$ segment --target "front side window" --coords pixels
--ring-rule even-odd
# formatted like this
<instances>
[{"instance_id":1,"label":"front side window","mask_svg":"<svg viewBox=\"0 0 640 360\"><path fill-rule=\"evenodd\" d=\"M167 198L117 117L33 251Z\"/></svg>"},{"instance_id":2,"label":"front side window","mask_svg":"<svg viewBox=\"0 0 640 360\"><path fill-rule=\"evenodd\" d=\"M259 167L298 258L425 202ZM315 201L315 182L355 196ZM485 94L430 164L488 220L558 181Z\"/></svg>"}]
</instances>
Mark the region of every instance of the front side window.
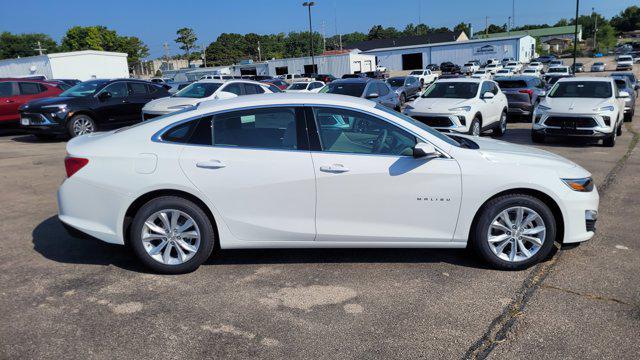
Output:
<instances>
[{"instance_id":1,"label":"front side window","mask_svg":"<svg viewBox=\"0 0 640 360\"><path fill-rule=\"evenodd\" d=\"M411 156L416 142L415 136L400 128L388 122L374 116L350 110L318 107L313 109L322 148L326 152L391 155L400 156Z\"/></svg>"},{"instance_id":2,"label":"front side window","mask_svg":"<svg viewBox=\"0 0 640 360\"><path fill-rule=\"evenodd\" d=\"M246 95L256 94L260 94L264 93L264 90L260 86L253 84L244 84L245 91Z\"/></svg>"},{"instance_id":3,"label":"front side window","mask_svg":"<svg viewBox=\"0 0 640 360\"><path fill-rule=\"evenodd\" d=\"M9 97L13 95L13 86L12 82L0 82L0 97Z\"/></svg>"},{"instance_id":4,"label":"front side window","mask_svg":"<svg viewBox=\"0 0 640 360\"><path fill-rule=\"evenodd\" d=\"M213 146L222 146L284 150L295 150L299 148L296 112L295 108L284 107L280 108L257 109L238 111L216 115L213 123Z\"/></svg>"},{"instance_id":5,"label":"front side window","mask_svg":"<svg viewBox=\"0 0 640 360\"><path fill-rule=\"evenodd\" d=\"M379 82L377 84L378 91L380 96L384 96L388 95L390 91L389 87L385 83Z\"/></svg>"},{"instance_id":6,"label":"front side window","mask_svg":"<svg viewBox=\"0 0 640 360\"><path fill-rule=\"evenodd\" d=\"M424 98L451 98L470 99L475 97L478 91L479 84L475 82L436 82L428 88L422 96Z\"/></svg>"},{"instance_id":7,"label":"front side window","mask_svg":"<svg viewBox=\"0 0 640 360\"><path fill-rule=\"evenodd\" d=\"M131 82L130 84L129 82L130 91L130 95L135 96L142 96L147 95L147 88L146 84L142 83Z\"/></svg>"},{"instance_id":8,"label":"front side window","mask_svg":"<svg viewBox=\"0 0 640 360\"><path fill-rule=\"evenodd\" d=\"M565 82L558 82L550 92L549 97L554 98L608 98L612 97L612 86L610 82L604 81L569 81Z\"/></svg>"},{"instance_id":9,"label":"front side window","mask_svg":"<svg viewBox=\"0 0 640 360\"><path fill-rule=\"evenodd\" d=\"M128 96L128 92L129 92L127 85L125 82L117 82L109 85L104 88L101 92L108 92L111 94L111 98L124 98Z\"/></svg>"},{"instance_id":10,"label":"front side window","mask_svg":"<svg viewBox=\"0 0 640 360\"><path fill-rule=\"evenodd\" d=\"M306 90L308 85L308 83L294 83L290 85L288 89L291 90Z\"/></svg>"}]
</instances>

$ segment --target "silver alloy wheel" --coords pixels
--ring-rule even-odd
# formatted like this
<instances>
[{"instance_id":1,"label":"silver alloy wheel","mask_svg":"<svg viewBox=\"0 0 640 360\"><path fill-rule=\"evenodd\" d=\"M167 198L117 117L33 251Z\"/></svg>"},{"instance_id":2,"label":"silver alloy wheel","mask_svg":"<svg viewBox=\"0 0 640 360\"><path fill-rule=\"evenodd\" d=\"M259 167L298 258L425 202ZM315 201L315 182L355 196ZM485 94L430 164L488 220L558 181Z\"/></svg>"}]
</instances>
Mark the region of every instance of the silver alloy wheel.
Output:
<instances>
[{"instance_id":1,"label":"silver alloy wheel","mask_svg":"<svg viewBox=\"0 0 640 360\"><path fill-rule=\"evenodd\" d=\"M472 135L475 136L480 136L480 131L481 133L480 127L480 123L476 121L476 122L473 123L472 131Z\"/></svg>"},{"instance_id":2,"label":"silver alloy wheel","mask_svg":"<svg viewBox=\"0 0 640 360\"><path fill-rule=\"evenodd\" d=\"M84 116L81 116L74 120L73 125L73 131L76 136L78 136L94 132L95 130L93 124L93 122L88 118Z\"/></svg>"},{"instance_id":3,"label":"silver alloy wheel","mask_svg":"<svg viewBox=\"0 0 640 360\"><path fill-rule=\"evenodd\" d=\"M161 263L167 265L177 265L185 263L193 257L197 252L200 246L200 231L196 223L191 216L181 211L173 209L164 209L153 214L146 220L142 229L141 237L144 248L149 256Z\"/></svg>"},{"instance_id":4,"label":"silver alloy wheel","mask_svg":"<svg viewBox=\"0 0 640 360\"><path fill-rule=\"evenodd\" d=\"M504 133L506 132L507 128L507 114L504 112L503 112L500 120L501 122L500 121L501 132Z\"/></svg>"},{"instance_id":5,"label":"silver alloy wheel","mask_svg":"<svg viewBox=\"0 0 640 360\"><path fill-rule=\"evenodd\" d=\"M509 208L499 213L492 221L488 231L487 238L490 247L494 254L503 260L511 262L517 262L527 260L536 254L544 244L546 233L546 227L543 219L538 213L527 207L518 206Z\"/></svg>"}]
</instances>

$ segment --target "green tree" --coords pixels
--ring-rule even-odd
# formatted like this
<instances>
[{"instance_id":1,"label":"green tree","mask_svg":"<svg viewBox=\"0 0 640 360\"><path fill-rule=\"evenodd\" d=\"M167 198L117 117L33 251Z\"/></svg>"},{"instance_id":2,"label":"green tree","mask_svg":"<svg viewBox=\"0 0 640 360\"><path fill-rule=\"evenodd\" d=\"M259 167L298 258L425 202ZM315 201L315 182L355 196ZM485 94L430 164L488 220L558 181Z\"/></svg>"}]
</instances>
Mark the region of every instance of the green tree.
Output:
<instances>
[{"instance_id":1,"label":"green tree","mask_svg":"<svg viewBox=\"0 0 640 360\"><path fill-rule=\"evenodd\" d=\"M396 28L392 27L388 27L386 28L381 25L374 25L370 30L368 34L368 40L381 39L395 38L400 36L401 34Z\"/></svg>"},{"instance_id":2,"label":"green tree","mask_svg":"<svg viewBox=\"0 0 640 360\"><path fill-rule=\"evenodd\" d=\"M60 48L61 51L70 51L93 50L119 52L127 53L129 66L131 67L141 61L141 59L149 55L149 49L139 38L135 37L119 36L116 31L107 28L103 26L90 26L86 27L76 26L68 30L62 40Z\"/></svg>"},{"instance_id":3,"label":"green tree","mask_svg":"<svg viewBox=\"0 0 640 360\"><path fill-rule=\"evenodd\" d=\"M174 40L177 44L182 44L178 47L184 51L188 62L190 61L190 55L191 51L195 48L196 40L197 42L197 37L194 31L190 28L185 27L180 29L175 33L179 36Z\"/></svg>"},{"instance_id":4,"label":"green tree","mask_svg":"<svg viewBox=\"0 0 640 360\"><path fill-rule=\"evenodd\" d=\"M465 32L466 36L467 35L470 39L473 34L470 34L470 29L469 24L462 22L461 22L454 27L453 31L457 33L461 31Z\"/></svg>"},{"instance_id":5,"label":"green tree","mask_svg":"<svg viewBox=\"0 0 640 360\"><path fill-rule=\"evenodd\" d=\"M0 35L0 59L34 56L40 53L34 48L38 47L38 41L45 50L44 53L53 53L58 51L58 47L55 41L48 35L39 33L23 34L13 34L9 32L2 32Z\"/></svg>"},{"instance_id":6,"label":"green tree","mask_svg":"<svg viewBox=\"0 0 640 360\"><path fill-rule=\"evenodd\" d=\"M215 66L235 64L245 57L243 51L246 47L243 35L232 33L223 33L213 42L206 48L207 63Z\"/></svg>"},{"instance_id":7,"label":"green tree","mask_svg":"<svg viewBox=\"0 0 640 360\"><path fill-rule=\"evenodd\" d=\"M118 51L128 53L128 62L130 66L132 66L141 62L143 58L149 57L149 49L138 37L133 36L131 37L119 37L118 41L119 43L117 46Z\"/></svg>"},{"instance_id":8,"label":"green tree","mask_svg":"<svg viewBox=\"0 0 640 360\"><path fill-rule=\"evenodd\" d=\"M640 7L634 5L629 7L622 11L611 19L611 25L619 32L623 32L636 30L640 29Z\"/></svg>"},{"instance_id":9,"label":"green tree","mask_svg":"<svg viewBox=\"0 0 640 360\"><path fill-rule=\"evenodd\" d=\"M554 24L554 27L566 26L570 25L570 21L564 18L563 18L559 20L559 21Z\"/></svg>"},{"instance_id":10,"label":"green tree","mask_svg":"<svg viewBox=\"0 0 640 360\"><path fill-rule=\"evenodd\" d=\"M616 32L615 28L609 23L605 22L603 25L598 24L597 37L596 35L597 41L597 50L603 52L607 51L614 48L617 43Z\"/></svg>"}]
</instances>

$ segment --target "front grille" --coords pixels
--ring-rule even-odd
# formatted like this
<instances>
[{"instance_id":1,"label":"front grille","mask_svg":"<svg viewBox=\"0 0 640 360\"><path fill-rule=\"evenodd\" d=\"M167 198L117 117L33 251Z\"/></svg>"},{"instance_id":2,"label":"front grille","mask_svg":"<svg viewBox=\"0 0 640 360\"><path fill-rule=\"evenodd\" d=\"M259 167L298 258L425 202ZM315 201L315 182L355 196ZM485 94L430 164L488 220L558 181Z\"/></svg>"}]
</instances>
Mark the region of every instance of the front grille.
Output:
<instances>
[{"instance_id":1,"label":"front grille","mask_svg":"<svg viewBox=\"0 0 640 360\"><path fill-rule=\"evenodd\" d=\"M21 113L21 118L25 118L29 119L29 124L37 125L42 124L46 124L50 122L41 114L33 113L23 113L22 115Z\"/></svg>"},{"instance_id":2,"label":"front grille","mask_svg":"<svg viewBox=\"0 0 640 360\"><path fill-rule=\"evenodd\" d=\"M545 125L550 126L554 126L564 128L572 128L597 127L597 122L593 118L589 117L569 117L551 116L545 120Z\"/></svg>"},{"instance_id":3,"label":"front grille","mask_svg":"<svg viewBox=\"0 0 640 360\"><path fill-rule=\"evenodd\" d=\"M588 231L595 232L596 230L596 220L591 220L587 219L586 222L586 230Z\"/></svg>"},{"instance_id":4,"label":"front grille","mask_svg":"<svg viewBox=\"0 0 640 360\"><path fill-rule=\"evenodd\" d=\"M449 127L453 125L452 121L448 117L444 116L414 116L413 118L416 120L421 122L429 126L436 127Z\"/></svg>"},{"instance_id":5,"label":"front grille","mask_svg":"<svg viewBox=\"0 0 640 360\"><path fill-rule=\"evenodd\" d=\"M143 113L143 120L147 120L155 118L161 116L160 114L155 114Z\"/></svg>"}]
</instances>

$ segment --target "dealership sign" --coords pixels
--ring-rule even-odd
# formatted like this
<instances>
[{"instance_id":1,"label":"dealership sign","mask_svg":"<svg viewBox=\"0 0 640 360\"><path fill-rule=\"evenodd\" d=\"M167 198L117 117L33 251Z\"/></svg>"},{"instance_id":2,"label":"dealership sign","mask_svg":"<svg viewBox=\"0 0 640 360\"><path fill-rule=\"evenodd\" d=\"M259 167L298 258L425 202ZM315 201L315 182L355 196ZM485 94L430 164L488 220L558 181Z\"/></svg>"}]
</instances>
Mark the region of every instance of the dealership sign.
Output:
<instances>
[{"instance_id":1,"label":"dealership sign","mask_svg":"<svg viewBox=\"0 0 640 360\"><path fill-rule=\"evenodd\" d=\"M474 54L479 55L492 54L497 54L496 47L492 45L485 45L480 47L474 48Z\"/></svg>"}]
</instances>

